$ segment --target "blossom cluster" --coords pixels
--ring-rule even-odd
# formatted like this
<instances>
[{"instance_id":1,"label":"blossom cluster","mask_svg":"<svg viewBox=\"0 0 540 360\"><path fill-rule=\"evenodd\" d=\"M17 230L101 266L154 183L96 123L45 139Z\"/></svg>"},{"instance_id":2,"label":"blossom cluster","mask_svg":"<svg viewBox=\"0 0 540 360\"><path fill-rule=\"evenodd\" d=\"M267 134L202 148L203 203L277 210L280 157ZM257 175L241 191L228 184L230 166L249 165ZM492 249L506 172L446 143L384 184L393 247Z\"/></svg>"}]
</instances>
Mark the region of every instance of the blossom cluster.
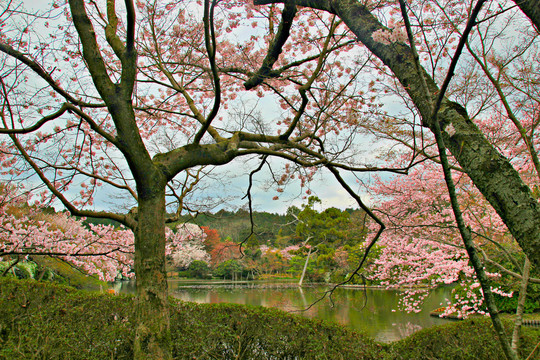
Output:
<instances>
[{"instance_id":1,"label":"blossom cluster","mask_svg":"<svg viewBox=\"0 0 540 360\"><path fill-rule=\"evenodd\" d=\"M372 39L377 42L387 45L398 42L408 43L408 39L406 31L404 25L401 23L390 20L389 25L388 23L388 28L384 29L380 29L372 33Z\"/></svg>"},{"instance_id":2,"label":"blossom cluster","mask_svg":"<svg viewBox=\"0 0 540 360\"><path fill-rule=\"evenodd\" d=\"M106 281L113 281L119 276L128 277L133 276L134 233L129 229L107 225L86 224L65 213L46 214L41 208L32 207L27 204L28 198L21 195L11 195L18 192L12 187L2 187L0 194L0 256L11 255L23 255L27 257L46 255L56 257L89 274L93 274ZM171 256L175 262L187 267L194 260L209 261L209 255L204 249L203 242L205 235L199 226L192 224L177 225L176 232L166 228L167 245L166 254Z\"/></svg>"},{"instance_id":3,"label":"blossom cluster","mask_svg":"<svg viewBox=\"0 0 540 360\"><path fill-rule=\"evenodd\" d=\"M375 261L370 276L389 288L410 289L404 291L400 304L401 309L411 312L419 311L428 290L442 285L457 284L452 297L447 301L444 315L454 314L460 317L465 317L474 312L482 313L483 297L467 254L462 244L459 232L454 224L454 217L439 164L425 163L410 170L409 176L397 177L390 181L379 181L371 187L382 199L378 205L378 210L385 215L383 220L388 226L379 241L381 252ZM461 186L460 202L467 205L466 220L474 232L503 242L508 241L504 225L497 215L488 211L483 198L479 197L469 185L470 181L465 175L457 173L454 180ZM494 273L489 276L496 277L500 275ZM489 229L489 233L484 233L484 229ZM427 290L418 291L419 287Z\"/></svg>"},{"instance_id":4,"label":"blossom cluster","mask_svg":"<svg viewBox=\"0 0 540 360\"><path fill-rule=\"evenodd\" d=\"M287 247L283 249L272 248L266 245L262 245L259 249L260 249L262 254L265 255L271 253L278 254L284 258L285 259L290 260L301 247L302 246L296 245L292 245Z\"/></svg>"}]
</instances>

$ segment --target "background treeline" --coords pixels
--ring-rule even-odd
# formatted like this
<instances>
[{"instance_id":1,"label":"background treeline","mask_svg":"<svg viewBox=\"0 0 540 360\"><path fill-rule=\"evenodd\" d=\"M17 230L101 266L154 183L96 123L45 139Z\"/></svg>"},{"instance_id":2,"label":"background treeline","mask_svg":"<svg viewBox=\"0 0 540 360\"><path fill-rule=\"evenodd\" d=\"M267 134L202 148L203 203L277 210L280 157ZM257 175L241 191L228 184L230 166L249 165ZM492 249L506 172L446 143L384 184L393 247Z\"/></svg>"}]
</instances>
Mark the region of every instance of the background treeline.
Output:
<instances>
[{"instance_id":1,"label":"background treeline","mask_svg":"<svg viewBox=\"0 0 540 360\"><path fill-rule=\"evenodd\" d=\"M249 238L253 242L275 246L283 246L295 241L296 235L296 221L292 214L300 211L296 208L289 208L286 214L280 214L256 211L252 213L254 229L254 234L251 234L251 222L249 210L239 209L235 211L229 210L221 210L214 213L208 212L200 213L195 216L186 215L182 217L181 222L191 222L201 226L205 226L217 230L222 239L229 239L235 242L241 242Z\"/></svg>"}]
</instances>

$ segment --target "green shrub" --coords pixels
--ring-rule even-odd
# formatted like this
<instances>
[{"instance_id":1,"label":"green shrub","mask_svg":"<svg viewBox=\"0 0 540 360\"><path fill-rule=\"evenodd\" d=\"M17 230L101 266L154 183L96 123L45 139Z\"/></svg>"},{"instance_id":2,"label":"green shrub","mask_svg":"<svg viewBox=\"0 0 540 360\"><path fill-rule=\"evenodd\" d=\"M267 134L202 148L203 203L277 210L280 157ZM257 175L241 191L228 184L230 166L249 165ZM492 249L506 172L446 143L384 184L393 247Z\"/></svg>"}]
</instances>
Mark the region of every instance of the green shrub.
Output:
<instances>
[{"instance_id":1,"label":"green shrub","mask_svg":"<svg viewBox=\"0 0 540 360\"><path fill-rule=\"evenodd\" d=\"M381 351L383 347L367 337L344 327L285 313L277 309L256 307L233 304L207 304L179 303L171 317L172 337L175 341L175 353L182 353L186 358L209 359L382 359ZM202 339L198 342L192 339Z\"/></svg>"},{"instance_id":2,"label":"green shrub","mask_svg":"<svg viewBox=\"0 0 540 360\"><path fill-rule=\"evenodd\" d=\"M126 296L113 296L76 290L70 287L29 280L0 279L0 359L132 359L132 352L133 324L130 323L133 298Z\"/></svg>"},{"instance_id":3,"label":"green shrub","mask_svg":"<svg viewBox=\"0 0 540 360\"><path fill-rule=\"evenodd\" d=\"M20 279L27 279L34 278L35 264L30 263L23 261L24 262L19 262L11 268L9 272L5 275L10 276L14 276ZM9 261L7 262L0 262L0 276L5 270L5 269L12 265L13 261Z\"/></svg>"},{"instance_id":4,"label":"green shrub","mask_svg":"<svg viewBox=\"0 0 540 360\"><path fill-rule=\"evenodd\" d=\"M389 358L397 360L413 359L468 360L491 360L503 358L503 352L498 341L490 319L482 317L465 320L421 330L404 339L392 344L391 354ZM523 327L520 345L520 356L525 359L532 351L540 338L540 329ZM511 322L505 322L507 334L511 334L512 326Z\"/></svg>"},{"instance_id":5,"label":"green shrub","mask_svg":"<svg viewBox=\"0 0 540 360\"><path fill-rule=\"evenodd\" d=\"M385 359L389 360L410 359L498 359L502 353L488 318L477 319L453 323L423 330L391 345L379 344L364 335L341 326L286 313L281 310L229 304L199 304L182 302L171 298L171 332L173 343L173 355L175 359L351 359ZM131 359L134 333L134 297L126 295L114 295L80 291L70 287L44 282L0 277L0 359L65 359L72 360ZM540 337L540 328L523 328L522 355L528 355Z\"/></svg>"},{"instance_id":6,"label":"green shrub","mask_svg":"<svg viewBox=\"0 0 540 360\"><path fill-rule=\"evenodd\" d=\"M70 287L35 281L0 278L0 359L85 359L131 359L134 333L134 298L126 295L113 295L79 291ZM171 330L173 342L173 356L177 359L381 359L380 350L383 346L349 329L284 313L279 310L223 304L201 304L185 303L171 298Z\"/></svg>"}]
</instances>

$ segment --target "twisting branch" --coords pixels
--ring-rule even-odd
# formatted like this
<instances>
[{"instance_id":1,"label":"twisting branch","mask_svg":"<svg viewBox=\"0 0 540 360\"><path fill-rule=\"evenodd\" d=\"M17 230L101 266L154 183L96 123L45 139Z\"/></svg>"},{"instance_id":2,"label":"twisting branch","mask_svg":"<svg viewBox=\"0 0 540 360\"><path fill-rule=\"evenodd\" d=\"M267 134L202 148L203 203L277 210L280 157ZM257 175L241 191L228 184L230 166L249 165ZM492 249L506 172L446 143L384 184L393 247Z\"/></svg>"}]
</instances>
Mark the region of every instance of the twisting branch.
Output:
<instances>
[{"instance_id":1,"label":"twisting branch","mask_svg":"<svg viewBox=\"0 0 540 360\"><path fill-rule=\"evenodd\" d=\"M201 180L201 174L204 167L200 167L194 176L189 170L186 170L186 177L182 186L181 192L179 195L176 190L171 183L168 183L167 186L171 192L171 195L176 198L177 206L177 210L175 215L170 217L166 217L166 222L169 223L175 222L179 220L182 211L185 207L184 202L185 197L190 193ZM193 182L189 183L189 178L193 178Z\"/></svg>"},{"instance_id":2,"label":"twisting branch","mask_svg":"<svg viewBox=\"0 0 540 360\"><path fill-rule=\"evenodd\" d=\"M2 90L4 94L4 102L7 107L11 117L13 127L9 128L5 119L5 115L3 109L0 112L0 119L5 127L0 129L0 134L25 134L30 133L39 129L48 122L56 119L63 115L66 111L70 113L74 113L87 122L94 131L113 144L118 147L118 143L115 138L108 133L95 122L91 117L71 103L66 103L62 104L61 108L52 114L45 116L34 124L28 128L16 129L14 128L13 113L12 113L8 98L8 92L2 78L0 78L0 82L2 86Z\"/></svg>"},{"instance_id":3,"label":"twisting branch","mask_svg":"<svg viewBox=\"0 0 540 360\"><path fill-rule=\"evenodd\" d=\"M485 0L479 0L472 12L453 57L445 79L439 92L437 100L431 110L431 118L430 120L433 124L435 137L443 170L444 176L456 222L466 250L477 277L481 285L486 305L506 357L512 360L518 360L517 354L513 351L507 338L505 330L499 317L498 312L491 289L490 283L481 260L474 245L471 235L471 230L465 223L457 198L455 186L452 177L440 124L437 118L437 114L444 98L446 90L454 74L454 71L462 51L472 28L476 23L476 19ZM404 17L406 17L406 10L403 4L402 9L405 13ZM413 60L418 63L418 57ZM419 62L416 66L420 68ZM407 29L409 34L411 29Z\"/></svg>"},{"instance_id":4,"label":"twisting branch","mask_svg":"<svg viewBox=\"0 0 540 360\"><path fill-rule=\"evenodd\" d=\"M69 105L66 103L64 103L59 110L49 115L44 116L43 118L38 121L33 125L27 128L14 129L12 128L0 128L0 134L27 134L37 130L50 121L54 120L58 118L65 113L69 109ZM5 123L5 115L3 109L0 113L2 122ZM0 81L4 85L1 78Z\"/></svg>"},{"instance_id":5,"label":"twisting branch","mask_svg":"<svg viewBox=\"0 0 540 360\"><path fill-rule=\"evenodd\" d=\"M253 185L253 176L262 169L262 168L267 162L267 155L263 155L260 163L258 167L250 173L249 178L249 183L246 195L243 198L247 197L248 199L249 210L250 220L250 232L244 240L240 244L239 250L242 255L244 255L242 249L243 244L248 241L251 236L255 234L254 229L253 210L252 206L252 202L251 189Z\"/></svg>"},{"instance_id":6,"label":"twisting branch","mask_svg":"<svg viewBox=\"0 0 540 360\"><path fill-rule=\"evenodd\" d=\"M359 272L362 268L369 254L369 253L380 237L380 236L386 227L384 223L365 205L358 194L356 194L348 184L341 176L339 172L335 167L331 166L326 166L334 176L343 188L348 192L350 196L354 198L363 211L379 225L379 230L366 248L363 256L360 262L357 267L353 272L348 279L339 284L335 285L334 289L338 286L343 285L351 281L355 275L359 275Z\"/></svg>"},{"instance_id":7,"label":"twisting branch","mask_svg":"<svg viewBox=\"0 0 540 360\"><path fill-rule=\"evenodd\" d=\"M439 122L437 119L437 112L434 111L433 115L434 131L442 167L450 198L452 207L457 225L470 260L482 288L485 302L502 347L507 359L518 360L517 354L512 349L508 341L504 327L498 315L498 310L495 304L495 300L491 291L490 280L488 278L481 260L478 255L471 236L470 228L466 225L458 203L455 185L453 181ZM456 53L452 60L452 64L456 64L461 52L462 47L457 49ZM434 110L438 109L444 95L442 89L439 98L435 106ZM449 70L445 81L446 87L452 76L454 70ZM469 24L474 23L474 16L469 19ZM459 42L464 44L466 40L463 38ZM478 1L483 4L483 0ZM464 31L464 37L467 36Z\"/></svg>"},{"instance_id":8,"label":"twisting branch","mask_svg":"<svg viewBox=\"0 0 540 360\"><path fill-rule=\"evenodd\" d=\"M471 236L470 228L466 226L458 202L454 183L452 178L445 147L439 123L435 117L434 122L435 132L441 163L451 202L452 207L457 225L470 260L482 288L485 302L502 347L507 358L513 360L518 360L517 354L513 351L508 341L504 327L498 315L498 310L495 304L495 300L491 291L490 281L486 273L480 257L478 255Z\"/></svg>"},{"instance_id":9,"label":"twisting branch","mask_svg":"<svg viewBox=\"0 0 540 360\"><path fill-rule=\"evenodd\" d=\"M379 225L379 229L371 241L366 248L363 256L356 268L346 280L333 286L328 290L318 299L310 304L310 306L303 310L308 310L327 296L331 299L333 292L339 287L352 281L355 276L361 276L360 271L363 267L371 250L378 240L386 227L384 223L365 205L361 199L341 176L339 172L335 167L326 164L326 168L333 174L336 179L349 195L354 198L362 210Z\"/></svg>"},{"instance_id":10,"label":"twisting branch","mask_svg":"<svg viewBox=\"0 0 540 360\"><path fill-rule=\"evenodd\" d=\"M296 1L286 1L282 14L282 19L275 37L269 46L268 52L259 70L249 79L244 84L245 89L249 90L261 84L266 78L274 76L272 73L272 68L282 51L284 45L290 34L290 30L297 11L296 6Z\"/></svg>"},{"instance_id":11,"label":"twisting branch","mask_svg":"<svg viewBox=\"0 0 540 360\"><path fill-rule=\"evenodd\" d=\"M496 91L509 119L510 119L517 129L522 139L527 147L529 153L537 174L540 179L540 160L538 153L534 147L532 129L530 137L527 135L527 131L521 122L516 116L511 108L507 98L503 91L502 86L497 79L495 79L486 65L473 50L467 42L467 47L470 54L475 60L491 83ZM530 128L534 129L535 125Z\"/></svg>"},{"instance_id":12,"label":"twisting branch","mask_svg":"<svg viewBox=\"0 0 540 360\"><path fill-rule=\"evenodd\" d=\"M194 143L198 144L210 126L211 123L218 113L220 107L221 97L221 90L220 79L216 62L216 38L214 24L214 11L216 3L216 0L212 0L212 5L209 4L210 0L205 0L204 7L204 18L203 20L205 32L205 43L208 55L211 70L214 89L214 101L213 108L203 124L201 128L195 136Z\"/></svg>"}]
</instances>

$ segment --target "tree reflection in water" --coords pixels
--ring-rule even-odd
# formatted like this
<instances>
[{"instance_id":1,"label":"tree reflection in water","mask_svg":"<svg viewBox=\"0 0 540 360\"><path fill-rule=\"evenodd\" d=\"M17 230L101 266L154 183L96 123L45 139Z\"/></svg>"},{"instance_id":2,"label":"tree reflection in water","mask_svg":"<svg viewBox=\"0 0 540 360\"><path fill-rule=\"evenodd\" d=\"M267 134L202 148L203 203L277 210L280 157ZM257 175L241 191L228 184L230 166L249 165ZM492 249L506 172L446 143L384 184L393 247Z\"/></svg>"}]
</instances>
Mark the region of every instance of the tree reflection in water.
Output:
<instances>
[{"instance_id":1,"label":"tree reflection in water","mask_svg":"<svg viewBox=\"0 0 540 360\"><path fill-rule=\"evenodd\" d=\"M420 313L407 313L398 310L399 291L391 290L354 288L349 287L335 289L331 299L327 297L318 302L329 288L321 285L299 287L294 283L246 282L235 282L211 281L199 282L177 281L171 280L169 284L170 295L182 300L200 303L234 303L277 308L311 318L317 318L341 324L366 333L378 341L387 342L395 341L408 336L421 329L444 323L449 321L429 316L429 312L438 307L450 295L450 289L440 289L433 292L425 302L425 307ZM130 282L117 283L117 291L126 292L134 292L134 284Z\"/></svg>"}]
</instances>

